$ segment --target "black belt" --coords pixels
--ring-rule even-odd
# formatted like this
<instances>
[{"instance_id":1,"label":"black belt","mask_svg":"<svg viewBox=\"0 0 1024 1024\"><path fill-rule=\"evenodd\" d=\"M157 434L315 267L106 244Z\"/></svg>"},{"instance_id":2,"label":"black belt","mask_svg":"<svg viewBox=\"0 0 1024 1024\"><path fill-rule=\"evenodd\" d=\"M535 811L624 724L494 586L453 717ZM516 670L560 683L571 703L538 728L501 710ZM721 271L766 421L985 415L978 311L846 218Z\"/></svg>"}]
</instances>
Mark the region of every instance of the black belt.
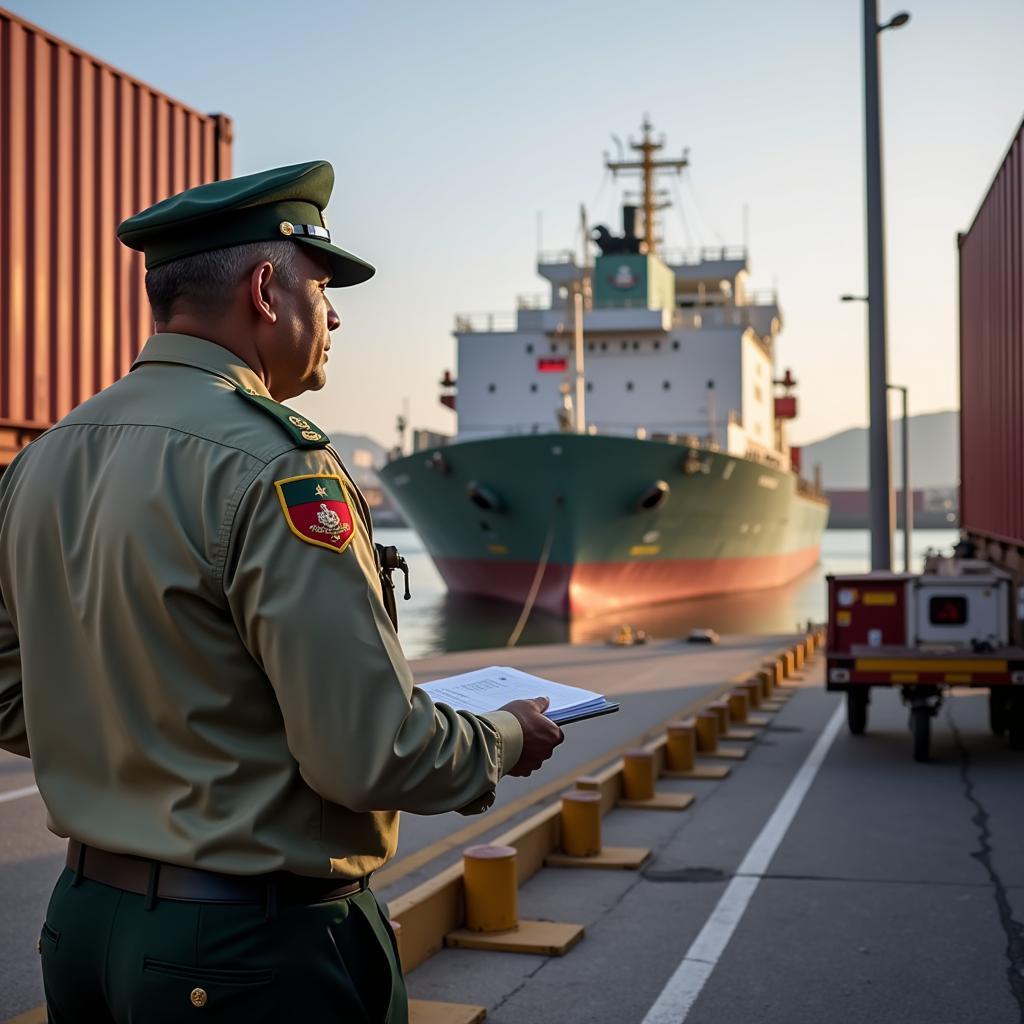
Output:
<instances>
[{"instance_id":1,"label":"black belt","mask_svg":"<svg viewBox=\"0 0 1024 1024\"><path fill-rule=\"evenodd\" d=\"M82 877L130 892L147 896L150 904L156 899L237 904L267 905L268 911L278 903L309 904L342 898L367 889L368 877L339 885L335 879L323 879L282 872L248 876L237 876L176 865L134 856L110 852L69 840L66 864L78 877Z\"/></svg>"}]
</instances>

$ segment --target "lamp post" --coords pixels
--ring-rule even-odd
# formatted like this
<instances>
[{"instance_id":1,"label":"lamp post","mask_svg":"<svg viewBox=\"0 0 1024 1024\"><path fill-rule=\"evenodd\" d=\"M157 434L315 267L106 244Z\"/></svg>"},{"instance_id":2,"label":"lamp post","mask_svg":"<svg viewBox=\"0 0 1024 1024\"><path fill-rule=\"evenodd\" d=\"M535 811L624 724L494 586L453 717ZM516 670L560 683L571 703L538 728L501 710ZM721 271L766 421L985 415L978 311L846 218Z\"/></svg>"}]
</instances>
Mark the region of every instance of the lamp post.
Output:
<instances>
[{"instance_id":1,"label":"lamp post","mask_svg":"<svg viewBox=\"0 0 1024 1024\"><path fill-rule=\"evenodd\" d=\"M902 489L904 520L903 526L904 548L904 572L911 573L911 544L913 517L913 494L910 481L908 387L904 386L889 384L886 389L902 392L901 458L902 462Z\"/></svg>"},{"instance_id":2,"label":"lamp post","mask_svg":"<svg viewBox=\"0 0 1024 1024\"><path fill-rule=\"evenodd\" d=\"M863 0L863 28L865 115L865 160L868 306L869 460L869 486L872 570L890 570L893 525L890 459L890 435L887 407L887 376L884 220L882 172L881 118L879 96L878 35L884 30L905 25L911 17L905 12L896 15L883 25L877 21L877 0Z\"/></svg>"}]
</instances>

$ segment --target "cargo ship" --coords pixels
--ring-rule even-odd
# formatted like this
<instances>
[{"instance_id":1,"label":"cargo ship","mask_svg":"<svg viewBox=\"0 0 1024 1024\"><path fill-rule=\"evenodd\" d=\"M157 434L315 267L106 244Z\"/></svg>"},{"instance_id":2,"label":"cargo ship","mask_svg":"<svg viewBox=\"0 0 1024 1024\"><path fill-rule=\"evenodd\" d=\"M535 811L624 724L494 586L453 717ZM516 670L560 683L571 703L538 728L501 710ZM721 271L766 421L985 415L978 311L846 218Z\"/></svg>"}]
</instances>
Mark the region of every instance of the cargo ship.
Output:
<instances>
[{"instance_id":1,"label":"cargo ship","mask_svg":"<svg viewBox=\"0 0 1024 1024\"><path fill-rule=\"evenodd\" d=\"M776 295L751 291L746 247L669 251L659 246L657 212L666 207L658 176L684 171L689 157L665 158L646 119L640 136L618 160L605 159L611 174L639 176L642 205L624 205L621 234L584 224L582 252L540 253L536 270L550 288L541 298L520 298L513 313L456 316L457 373L443 375L441 401L455 411L459 425L453 438L415 431L412 455L398 449L380 472L381 483L423 541L449 589L539 608L562 617L599 615L634 606L783 585L816 564L829 510L819 485L801 479L799 451L788 443L787 427L798 411L792 373L775 374L775 349L783 318Z\"/></svg>"}]
</instances>

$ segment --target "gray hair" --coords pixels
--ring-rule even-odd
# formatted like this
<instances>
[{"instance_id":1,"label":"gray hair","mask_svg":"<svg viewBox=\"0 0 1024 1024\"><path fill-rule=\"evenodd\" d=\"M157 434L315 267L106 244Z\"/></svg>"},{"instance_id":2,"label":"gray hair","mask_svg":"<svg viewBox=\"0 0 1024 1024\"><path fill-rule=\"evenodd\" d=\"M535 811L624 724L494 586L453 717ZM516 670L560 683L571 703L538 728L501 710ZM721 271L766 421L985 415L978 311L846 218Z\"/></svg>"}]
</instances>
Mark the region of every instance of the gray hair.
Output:
<instances>
[{"instance_id":1,"label":"gray hair","mask_svg":"<svg viewBox=\"0 0 1024 1024\"><path fill-rule=\"evenodd\" d=\"M145 286L155 321L166 322L181 303L196 311L216 315L226 306L233 291L258 262L267 261L273 264L275 273L285 287L292 287L299 282L295 267L296 245L292 241L263 241L213 250L178 259L148 270L145 279Z\"/></svg>"}]
</instances>

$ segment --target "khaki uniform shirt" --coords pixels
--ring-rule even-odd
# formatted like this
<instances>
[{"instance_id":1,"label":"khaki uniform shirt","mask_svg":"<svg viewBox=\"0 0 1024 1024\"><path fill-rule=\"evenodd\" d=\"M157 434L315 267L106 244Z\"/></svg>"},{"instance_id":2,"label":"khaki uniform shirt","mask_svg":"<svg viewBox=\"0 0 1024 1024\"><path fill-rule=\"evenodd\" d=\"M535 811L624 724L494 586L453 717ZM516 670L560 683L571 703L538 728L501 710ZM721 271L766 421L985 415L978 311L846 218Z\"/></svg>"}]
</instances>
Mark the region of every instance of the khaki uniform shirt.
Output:
<instances>
[{"instance_id":1,"label":"khaki uniform shirt","mask_svg":"<svg viewBox=\"0 0 1024 1024\"><path fill-rule=\"evenodd\" d=\"M333 450L304 446L284 407L275 405L256 374L225 348L197 338L162 333L149 340L130 374L78 408L22 452L0 480L0 747L31 757L53 832L105 849L238 875L284 870L312 876L359 877L381 866L396 850L399 809L425 814L486 809L499 778L516 764L523 746L520 725L508 711L476 716L436 705L416 686L383 605L367 507ZM342 551L295 528L277 480L334 478L348 498L352 523Z\"/></svg>"}]
</instances>

